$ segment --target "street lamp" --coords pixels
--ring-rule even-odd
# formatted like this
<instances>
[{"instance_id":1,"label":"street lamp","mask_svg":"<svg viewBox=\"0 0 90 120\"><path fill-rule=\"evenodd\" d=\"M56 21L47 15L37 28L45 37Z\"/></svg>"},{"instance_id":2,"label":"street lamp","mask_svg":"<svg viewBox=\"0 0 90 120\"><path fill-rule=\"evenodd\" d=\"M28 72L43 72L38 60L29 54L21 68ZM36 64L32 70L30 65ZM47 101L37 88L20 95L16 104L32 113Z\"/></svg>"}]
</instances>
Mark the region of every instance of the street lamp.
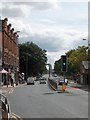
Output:
<instances>
[{"instance_id":1,"label":"street lamp","mask_svg":"<svg viewBox=\"0 0 90 120\"><path fill-rule=\"evenodd\" d=\"M28 76L28 57L32 56L31 55L27 53L25 53L26 57L26 80Z\"/></svg>"},{"instance_id":2,"label":"street lamp","mask_svg":"<svg viewBox=\"0 0 90 120\"><path fill-rule=\"evenodd\" d=\"M90 61L90 42L88 38L88 41L88 61ZM83 40L85 40L83 41L87 40L87 39L84 38ZM90 66L89 65L89 67L90 67Z\"/></svg>"},{"instance_id":3,"label":"street lamp","mask_svg":"<svg viewBox=\"0 0 90 120\"><path fill-rule=\"evenodd\" d=\"M17 34L21 31L16 31L15 34L16 34L16 38L17 50L17 56L15 57L18 57L18 59L15 61L17 61L16 64L16 70L15 68L16 74L16 85L18 85L19 73L19 41L18 39L19 35Z\"/></svg>"},{"instance_id":4,"label":"street lamp","mask_svg":"<svg viewBox=\"0 0 90 120\"><path fill-rule=\"evenodd\" d=\"M52 72L52 67L50 63L47 63L49 64L45 64L49 66L49 77L50 79L50 75Z\"/></svg>"}]
</instances>

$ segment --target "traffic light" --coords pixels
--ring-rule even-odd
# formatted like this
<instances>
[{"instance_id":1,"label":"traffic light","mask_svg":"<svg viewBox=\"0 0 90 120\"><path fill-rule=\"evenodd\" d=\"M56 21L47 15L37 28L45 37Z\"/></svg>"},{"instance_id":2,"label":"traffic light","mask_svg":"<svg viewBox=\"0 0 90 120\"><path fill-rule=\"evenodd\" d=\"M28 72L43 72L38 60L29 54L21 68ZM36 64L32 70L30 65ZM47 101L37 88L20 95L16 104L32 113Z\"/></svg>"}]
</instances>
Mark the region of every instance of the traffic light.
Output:
<instances>
[{"instance_id":1,"label":"traffic light","mask_svg":"<svg viewBox=\"0 0 90 120\"><path fill-rule=\"evenodd\" d=\"M67 70L67 56L66 55L62 55L61 58L61 70L62 72L66 72Z\"/></svg>"}]
</instances>

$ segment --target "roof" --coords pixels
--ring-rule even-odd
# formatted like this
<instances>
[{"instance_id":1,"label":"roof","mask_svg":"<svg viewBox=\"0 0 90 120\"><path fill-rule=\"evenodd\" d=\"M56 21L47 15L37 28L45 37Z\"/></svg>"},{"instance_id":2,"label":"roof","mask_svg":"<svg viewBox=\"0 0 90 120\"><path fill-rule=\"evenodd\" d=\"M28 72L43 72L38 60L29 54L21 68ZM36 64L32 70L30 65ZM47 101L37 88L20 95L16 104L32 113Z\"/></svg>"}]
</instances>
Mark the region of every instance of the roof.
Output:
<instances>
[{"instance_id":1,"label":"roof","mask_svg":"<svg viewBox=\"0 0 90 120\"><path fill-rule=\"evenodd\" d=\"M90 61L82 61L82 64L86 70L87 69L90 68Z\"/></svg>"}]
</instances>

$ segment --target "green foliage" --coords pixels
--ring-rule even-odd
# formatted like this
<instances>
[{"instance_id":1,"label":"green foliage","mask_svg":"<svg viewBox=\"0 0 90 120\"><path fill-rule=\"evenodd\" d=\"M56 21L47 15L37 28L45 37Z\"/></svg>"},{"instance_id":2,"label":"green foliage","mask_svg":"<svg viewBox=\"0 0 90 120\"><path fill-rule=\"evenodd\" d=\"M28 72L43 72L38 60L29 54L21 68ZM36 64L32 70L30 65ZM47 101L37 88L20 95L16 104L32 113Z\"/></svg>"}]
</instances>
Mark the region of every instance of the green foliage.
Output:
<instances>
[{"instance_id":1,"label":"green foliage","mask_svg":"<svg viewBox=\"0 0 90 120\"><path fill-rule=\"evenodd\" d=\"M38 46L32 42L25 42L27 43L20 44L19 46L19 50L20 56L19 54L20 58L20 71L21 71L27 74L27 76L32 76L33 75L34 76L40 74L44 74L42 73L46 71L46 65L47 59L46 54L46 50L43 50Z\"/></svg>"},{"instance_id":2,"label":"green foliage","mask_svg":"<svg viewBox=\"0 0 90 120\"><path fill-rule=\"evenodd\" d=\"M88 55L87 50L88 48L84 46L80 46L76 49L74 49L67 52L66 54L68 57L68 74L67 72L68 75L75 74L79 72L80 72L81 66L82 61L86 61L88 59ZM55 67L54 65L55 72L61 74L61 71L60 60L59 60L55 62Z\"/></svg>"},{"instance_id":3,"label":"green foliage","mask_svg":"<svg viewBox=\"0 0 90 120\"><path fill-rule=\"evenodd\" d=\"M62 74L61 69L61 59L57 60L59 61L55 61L54 66L54 70L56 74L61 75Z\"/></svg>"}]
</instances>

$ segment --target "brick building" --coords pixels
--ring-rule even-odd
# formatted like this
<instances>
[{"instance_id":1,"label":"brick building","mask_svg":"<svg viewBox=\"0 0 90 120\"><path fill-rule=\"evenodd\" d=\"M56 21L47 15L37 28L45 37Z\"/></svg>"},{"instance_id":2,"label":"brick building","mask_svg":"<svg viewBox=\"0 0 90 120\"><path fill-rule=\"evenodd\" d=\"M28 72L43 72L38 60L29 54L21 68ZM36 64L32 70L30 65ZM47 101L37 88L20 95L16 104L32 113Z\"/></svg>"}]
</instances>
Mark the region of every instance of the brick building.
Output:
<instances>
[{"instance_id":1,"label":"brick building","mask_svg":"<svg viewBox=\"0 0 90 120\"><path fill-rule=\"evenodd\" d=\"M6 23L8 22L8 20L6 17L4 20L0 20L0 47L2 54L2 64L1 69L3 69L3 68L8 71L8 72L13 73L15 80L15 82L18 78L17 79L18 75L16 74L18 74L19 66L19 52L18 41L18 37L19 37L17 33L17 30L15 33L14 28L11 28L11 24Z\"/></svg>"}]
</instances>

